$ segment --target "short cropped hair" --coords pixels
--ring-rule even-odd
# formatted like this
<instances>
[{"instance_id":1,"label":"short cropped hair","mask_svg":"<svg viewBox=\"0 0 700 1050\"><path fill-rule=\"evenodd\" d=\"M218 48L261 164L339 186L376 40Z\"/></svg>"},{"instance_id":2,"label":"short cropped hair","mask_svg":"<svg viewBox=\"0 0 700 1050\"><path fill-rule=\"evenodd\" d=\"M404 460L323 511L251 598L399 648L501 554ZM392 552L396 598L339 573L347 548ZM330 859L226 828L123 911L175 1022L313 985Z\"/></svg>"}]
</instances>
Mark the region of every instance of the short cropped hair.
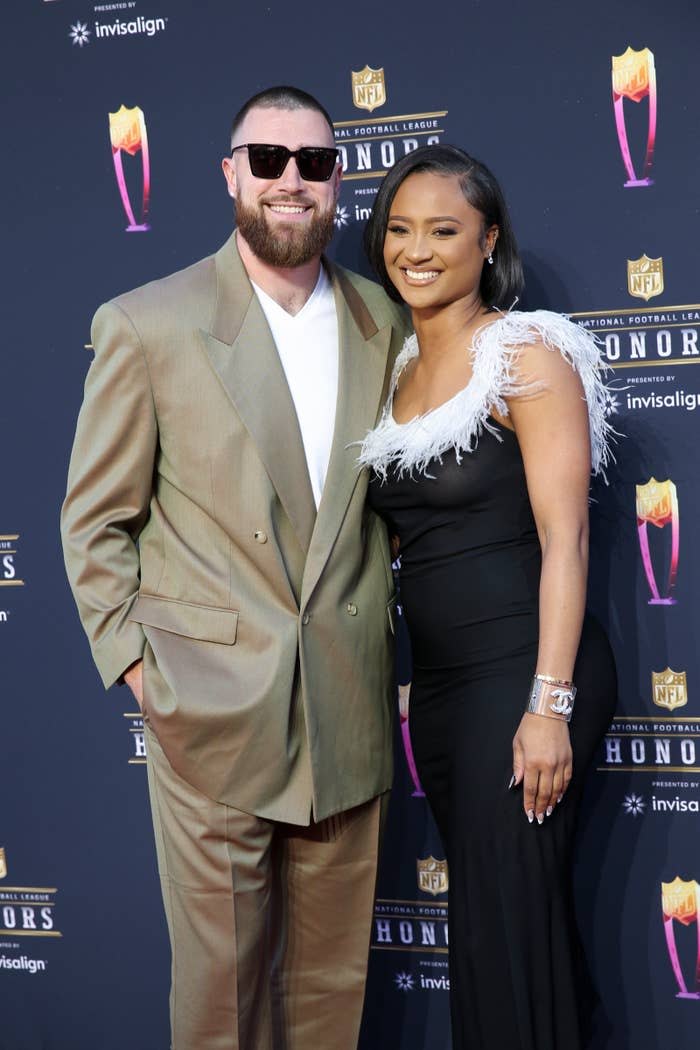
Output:
<instances>
[{"instance_id":1,"label":"short cropped hair","mask_svg":"<svg viewBox=\"0 0 700 1050\"><path fill-rule=\"evenodd\" d=\"M328 125L332 136L334 137L334 128L330 115L317 99L303 90L290 86L282 85L265 89L248 99L234 117L231 130L231 148L234 144L234 138L243 122L250 111L256 108L275 108L290 111L306 109L315 111L321 115Z\"/></svg>"},{"instance_id":2,"label":"short cropped hair","mask_svg":"<svg viewBox=\"0 0 700 1050\"><path fill-rule=\"evenodd\" d=\"M401 297L389 277L384 263L383 248L388 220L393 200L402 182L411 174L423 172L457 176L465 198L483 216L482 243L487 229L495 224L499 227L499 236L493 252L494 263L483 267L480 285L480 295L485 305L502 309L509 309L524 287L523 269L504 197L496 178L485 165L455 146L439 144L421 147L401 158L387 173L377 195L370 218L364 232L364 246L371 265L388 295L396 301L401 301Z\"/></svg>"}]
</instances>

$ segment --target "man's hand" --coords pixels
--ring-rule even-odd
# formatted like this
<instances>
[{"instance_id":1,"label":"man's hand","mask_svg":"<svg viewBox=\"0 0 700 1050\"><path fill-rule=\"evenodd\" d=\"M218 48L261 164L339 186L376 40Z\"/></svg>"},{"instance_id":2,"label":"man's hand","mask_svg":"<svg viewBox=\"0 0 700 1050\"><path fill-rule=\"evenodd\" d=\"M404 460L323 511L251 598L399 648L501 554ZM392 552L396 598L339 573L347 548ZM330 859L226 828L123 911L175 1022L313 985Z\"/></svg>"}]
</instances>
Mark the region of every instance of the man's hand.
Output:
<instances>
[{"instance_id":1,"label":"man's hand","mask_svg":"<svg viewBox=\"0 0 700 1050\"><path fill-rule=\"evenodd\" d=\"M123 675L124 681L128 685L137 701L140 710L143 710L143 660L139 660L130 667Z\"/></svg>"}]
</instances>

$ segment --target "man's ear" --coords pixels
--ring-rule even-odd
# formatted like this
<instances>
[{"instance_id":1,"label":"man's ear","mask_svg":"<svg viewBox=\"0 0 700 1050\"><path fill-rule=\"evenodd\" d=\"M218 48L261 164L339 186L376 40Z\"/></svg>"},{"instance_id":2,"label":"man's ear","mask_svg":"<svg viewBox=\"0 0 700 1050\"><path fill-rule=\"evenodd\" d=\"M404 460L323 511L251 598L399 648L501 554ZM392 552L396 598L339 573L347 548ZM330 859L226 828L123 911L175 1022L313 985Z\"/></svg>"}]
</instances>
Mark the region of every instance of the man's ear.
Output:
<instances>
[{"instance_id":1,"label":"man's ear","mask_svg":"<svg viewBox=\"0 0 700 1050\"><path fill-rule=\"evenodd\" d=\"M227 184L229 194L232 198L236 198L237 185L236 178L236 172L234 163L232 157L224 157L221 164L223 173Z\"/></svg>"}]
</instances>

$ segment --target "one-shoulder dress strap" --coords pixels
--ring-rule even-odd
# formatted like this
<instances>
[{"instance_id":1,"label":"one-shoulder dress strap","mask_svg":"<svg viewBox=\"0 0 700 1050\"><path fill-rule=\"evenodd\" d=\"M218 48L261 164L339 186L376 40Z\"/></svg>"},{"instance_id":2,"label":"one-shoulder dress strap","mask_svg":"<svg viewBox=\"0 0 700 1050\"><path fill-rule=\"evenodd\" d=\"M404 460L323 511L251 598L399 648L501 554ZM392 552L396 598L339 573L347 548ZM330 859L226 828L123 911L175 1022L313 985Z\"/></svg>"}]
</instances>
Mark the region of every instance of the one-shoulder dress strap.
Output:
<instances>
[{"instance_id":1,"label":"one-shoulder dress strap","mask_svg":"<svg viewBox=\"0 0 700 1050\"><path fill-rule=\"evenodd\" d=\"M358 463L371 468L384 479L390 468L399 475L416 472L426 474L430 460L439 459L449 449L454 449L458 463L464 453L473 451L484 428L502 440L491 413L508 416L508 398L526 394L538 387L537 383L526 383L518 376L517 361L522 347L541 343L550 351L558 350L580 376L588 409L593 474L603 473L612 456L610 445L614 432L606 418L610 395L605 380L608 367L603 361L595 336L565 316L544 310L525 312L512 310L478 329L469 352L472 357L472 376L466 387L440 406L403 424L394 421L392 410L394 394L401 375L407 364L419 351L415 334L407 340L395 363L388 398L379 421L362 442Z\"/></svg>"},{"instance_id":2,"label":"one-shoulder dress strap","mask_svg":"<svg viewBox=\"0 0 700 1050\"><path fill-rule=\"evenodd\" d=\"M387 405L391 404L400 378L410 360L417 356L419 352L418 344L416 335L413 333L407 336L401 350L397 356L393 368L390 383L389 396L388 394Z\"/></svg>"},{"instance_id":3,"label":"one-shoulder dress strap","mask_svg":"<svg viewBox=\"0 0 700 1050\"><path fill-rule=\"evenodd\" d=\"M479 373L491 407L504 416L508 414L506 398L525 394L531 388L522 382L517 373L517 360L520 349L541 342L549 351L558 351L580 377L588 410L591 448L591 465L593 474L603 473L612 456L610 447L615 431L608 421L610 393L605 377L611 370L603 360L598 342L592 333L563 315L545 309L530 312L514 311L503 314L499 321L481 328L474 339L474 373Z\"/></svg>"}]
</instances>

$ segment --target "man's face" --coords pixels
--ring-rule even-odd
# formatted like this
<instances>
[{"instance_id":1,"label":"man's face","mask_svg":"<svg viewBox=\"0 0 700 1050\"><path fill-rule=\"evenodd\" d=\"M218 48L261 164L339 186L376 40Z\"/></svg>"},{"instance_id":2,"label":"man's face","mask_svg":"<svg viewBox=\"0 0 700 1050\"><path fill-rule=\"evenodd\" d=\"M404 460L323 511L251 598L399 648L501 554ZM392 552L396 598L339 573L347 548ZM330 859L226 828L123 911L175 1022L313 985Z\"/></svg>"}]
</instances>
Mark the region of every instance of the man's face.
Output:
<instances>
[{"instance_id":1,"label":"man's face","mask_svg":"<svg viewBox=\"0 0 700 1050\"><path fill-rule=\"evenodd\" d=\"M252 175L247 150L240 149L222 163L230 194L235 198L238 233L261 261L276 267L291 268L301 266L322 253L333 235L336 204L341 176L340 164L327 182L304 181L298 173L296 158L290 157L281 176L272 180L257 178ZM305 146L334 147L333 136L322 115L313 110L290 110L258 108L249 112L234 139L234 146L249 143L281 144L292 150Z\"/></svg>"}]
</instances>

